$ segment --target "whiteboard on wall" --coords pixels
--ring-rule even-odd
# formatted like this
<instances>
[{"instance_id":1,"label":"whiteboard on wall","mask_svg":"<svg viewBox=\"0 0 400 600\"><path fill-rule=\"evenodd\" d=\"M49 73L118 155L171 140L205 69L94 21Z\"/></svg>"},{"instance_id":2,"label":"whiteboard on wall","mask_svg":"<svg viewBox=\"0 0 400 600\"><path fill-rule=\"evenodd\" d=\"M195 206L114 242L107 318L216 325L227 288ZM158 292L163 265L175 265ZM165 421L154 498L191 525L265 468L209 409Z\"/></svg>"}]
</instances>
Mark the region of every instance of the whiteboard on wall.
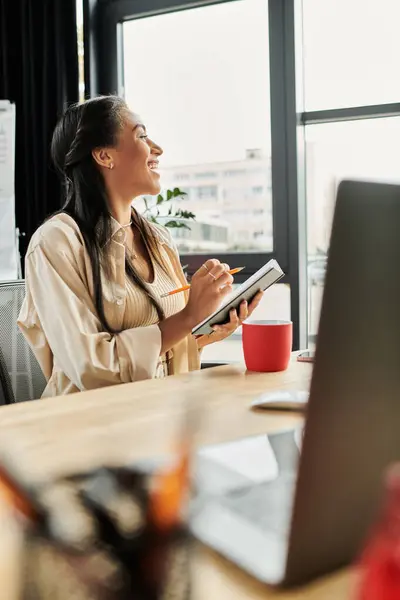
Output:
<instances>
[{"instance_id":1,"label":"whiteboard on wall","mask_svg":"<svg viewBox=\"0 0 400 600\"><path fill-rule=\"evenodd\" d=\"M0 281L17 279L19 275L19 255L17 242L15 216L15 189L14 185L15 169L15 105L6 100L0 100Z\"/></svg>"}]
</instances>

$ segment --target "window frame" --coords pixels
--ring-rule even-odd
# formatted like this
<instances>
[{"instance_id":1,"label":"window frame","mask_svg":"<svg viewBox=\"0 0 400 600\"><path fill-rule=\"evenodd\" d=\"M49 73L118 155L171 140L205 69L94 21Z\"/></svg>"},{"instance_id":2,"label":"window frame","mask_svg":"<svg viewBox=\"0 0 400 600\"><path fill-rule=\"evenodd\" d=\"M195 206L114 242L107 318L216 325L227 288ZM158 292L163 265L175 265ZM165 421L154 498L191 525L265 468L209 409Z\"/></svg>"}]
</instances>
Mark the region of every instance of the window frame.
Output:
<instances>
[{"instance_id":1,"label":"window frame","mask_svg":"<svg viewBox=\"0 0 400 600\"><path fill-rule=\"evenodd\" d=\"M290 285L291 295L291 318L293 322L293 350L306 346L307 322L306 234L305 196L300 193L299 178L298 144L299 126L298 116L295 45L295 0L264 0L268 2L269 24L271 144L273 251L260 253L217 253L220 259L232 265L238 264L247 266L236 280L239 284L270 259L276 258L286 275L282 282ZM90 49L85 66L87 92L89 96L113 93L124 95L123 68L123 48L122 31L123 23L129 20L239 0L84 0L86 21L85 30L85 40ZM199 268L212 254L182 254L182 264L189 264L189 275Z\"/></svg>"}]
</instances>

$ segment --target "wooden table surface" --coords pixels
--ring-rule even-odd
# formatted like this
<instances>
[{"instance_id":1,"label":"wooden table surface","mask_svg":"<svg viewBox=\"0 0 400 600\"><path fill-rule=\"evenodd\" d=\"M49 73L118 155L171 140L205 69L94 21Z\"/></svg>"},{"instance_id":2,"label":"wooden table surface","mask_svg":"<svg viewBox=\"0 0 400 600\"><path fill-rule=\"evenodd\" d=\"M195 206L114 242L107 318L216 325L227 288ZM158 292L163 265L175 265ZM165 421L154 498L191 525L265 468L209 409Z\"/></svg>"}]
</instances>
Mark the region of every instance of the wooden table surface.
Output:
<instances>
[{"instance_id":1,"label":"wooden table surface","mask_svg":"<svg viewBox=\"0 0 400 600\"><path fill-rule=\"evenodd\" d=\"M185 375L124 385L62 397L0 408L0 455L5 452L14 457L19 469L32 481L40 481L102 464L120 464L170 451L182 420L182 404L193 399L202 407L197 438L199 444L217 443L251 435L268 433L300 424L303 416L296 414L257 412L249 410L249 403L259 394L267 390L288 388L307 389L311 373L310 365L293 360L286 372L273 374L246 373L243 366L224 366ZM289 600L351 600L352 577L346 572L334 575L299 590L281 592L267 588L245 574L239 569L206 548L198 546L195 567L195 599L230 600L274 599ZM3 589L6 573L0 573Z\"/></svg>"}]
</instances>

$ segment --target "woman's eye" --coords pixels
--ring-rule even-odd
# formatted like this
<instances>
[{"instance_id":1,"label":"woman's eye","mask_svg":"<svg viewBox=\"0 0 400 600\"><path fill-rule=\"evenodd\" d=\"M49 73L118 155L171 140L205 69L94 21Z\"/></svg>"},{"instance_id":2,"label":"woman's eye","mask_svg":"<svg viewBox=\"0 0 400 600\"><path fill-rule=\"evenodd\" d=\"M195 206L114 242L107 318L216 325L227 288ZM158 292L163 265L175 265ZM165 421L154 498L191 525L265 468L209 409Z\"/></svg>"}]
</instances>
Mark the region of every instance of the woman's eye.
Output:
<instances>
[{"instance_id":1,"label":"woman's eye","mask_svg":"<svg viewBox=\"0 0 400 600\"><path fill-rule=\"evenodd\" d=\"M141 139L148 139L148 135L146 134L139 136Z\"/></svg>"}]
</instances>

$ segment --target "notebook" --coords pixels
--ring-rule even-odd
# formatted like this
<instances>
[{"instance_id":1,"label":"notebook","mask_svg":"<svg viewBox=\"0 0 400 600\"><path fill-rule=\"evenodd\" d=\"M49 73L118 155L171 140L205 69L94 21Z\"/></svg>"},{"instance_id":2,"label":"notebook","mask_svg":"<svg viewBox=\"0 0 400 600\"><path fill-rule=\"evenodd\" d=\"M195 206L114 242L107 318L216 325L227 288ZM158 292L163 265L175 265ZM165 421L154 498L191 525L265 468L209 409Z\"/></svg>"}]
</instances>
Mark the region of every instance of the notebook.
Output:
<instances>
[{"instance_id":1,"label":"notebook","mask_svg":"<svg viewBox=\"0 0 400 600\"><path fill-rule=\"evenodd\" d=\"M260 289L264 291L283 277L284 273L276 260L272 259L249 278L229 295L218 309L203 321L193 328L192 334L197 335L211 334L213 325L225 323L229 321L229 311L233 308L238 309L243 300L250 302Z\"/></svg>"}]
</instances>

